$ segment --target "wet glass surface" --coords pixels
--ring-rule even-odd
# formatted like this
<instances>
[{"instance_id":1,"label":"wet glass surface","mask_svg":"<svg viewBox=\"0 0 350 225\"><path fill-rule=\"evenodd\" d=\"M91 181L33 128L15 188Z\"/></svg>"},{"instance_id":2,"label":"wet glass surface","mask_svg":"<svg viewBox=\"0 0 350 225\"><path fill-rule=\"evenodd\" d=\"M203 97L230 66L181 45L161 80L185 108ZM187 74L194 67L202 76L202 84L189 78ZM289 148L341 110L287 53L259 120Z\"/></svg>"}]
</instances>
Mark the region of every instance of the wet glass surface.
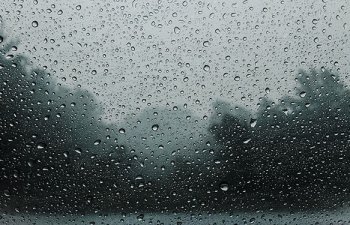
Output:
<instances>
[{"instance_id":1,"label":"wet glass surface","mask_svg":"<svg viewBox=\"0 0 350 225\"><path fill-rule=\"evenodd\" d=\"M13 1L7 0L0 3L0 224L313 224L349 224L350 176L350 132L349 25L350 19L348 1L266 1L254 0L213 2L197 1L102 1Z\"/></svg>"}]
</instances>

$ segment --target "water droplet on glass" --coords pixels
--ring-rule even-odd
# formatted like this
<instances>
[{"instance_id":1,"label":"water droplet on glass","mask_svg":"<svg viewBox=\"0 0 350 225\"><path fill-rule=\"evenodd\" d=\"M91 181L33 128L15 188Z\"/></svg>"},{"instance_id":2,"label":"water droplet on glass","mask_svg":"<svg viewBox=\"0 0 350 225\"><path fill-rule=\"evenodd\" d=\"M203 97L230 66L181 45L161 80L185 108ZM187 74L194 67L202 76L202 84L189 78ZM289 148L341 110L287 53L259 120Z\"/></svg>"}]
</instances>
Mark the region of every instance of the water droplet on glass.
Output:
<instances>
[{"instance_id":1,"label":"water droplet on glass","mask_svg":"<svg viewBox=\"0 0 350 225\"><path fill-rule=\"evenodd\" d=\"M220 189L223 191L228 191L228 187L229 188L227 183L221 183L220 185Z\"/></svg>"},{"instance_id":2,"label":"water droplet on glass","mask_svg":"<svg viewBox=\"0 0 350 225\"><path fill-rule=\"evenodd\" d=\"M209 45L209 41L204 41L203 44L204 47L208 47Z\"/></svg>"},{"instance_id":3,"label":"water droplet on glass","mask_svg":"<svg viewBox=\"0 0 350 225\"><path fill-rule=\"evenodd\" d=\"M252 118L250 121L250 125L251 127L255 127L257 122L257 120Z\"/></svg>"},{"instance_id":4,"label":"water droplet on glass","mask_svg":"<svg viewBox=\"0 0 350 225\"><path fill-rule=\"evenodd\" d=\"M306 96L306 91L305 93L304 91L300 93L300 97L302 98Z\"/></svg>"},{"instance_id":5,"label":"water droplet on glass","mask_svg":"<svg viewBox=\"0 0 350 225\"><path fill-rule=\"evenodd\" d=\"M37 149L44 149L46 146L46 144L44 143L40 143L37 145Z\"/></svg>"},{"instance_id":6,"label":"water droplet on glass","mask_svg":"<svg viewBox=\"0 0 350 225\"><path fill-rule=\"evenodd\" d=\"M81 5L77 5L76 8L78 10L82 9L81 8Z\"/></svg>"},{"instance_id":7,"label":"water droplet on glass","mask_svg":"<svg viewBox=\"0 0 350 225\"><path fill-rule=\"evenodd\" d=\"M94 141L94 145L99 145L101 142L101 140L99 139Z\"/></svg>"},{"instance_id":8,"label":"water droplet on glass","mask_svg":"<svg viewBox=\"0 0 350 225\"><path fill-rule=\"evenodd\" d=\"M174 33L177 34L181 33L180 32L180 28L179 27L175 27L174 29Z\"/></svg>"},{"instance_id":9,"label":"water droplet on glass","mask_svg":"<svg viewBox=\"0 0 350 225\"><path fill-rule=\"evenodd\" d=\"M152 126L152 130L155 131L157 131L159 129L159 125L156 124Z\"/></svg>"},{"instance_id":10,"label":"water droplet on glass","mask_svg":"<svg viewBox=\"0 0 350 225\"><path fill-rule=\"evenodd\" d=\"M119 133L124 134L125 133L125 129L124 128L120 128L119 131Z\"/></svg>"},{"instance_id":11,"label":"water droplet on glass","mask_svg":"<svg viewBox=\"0 0 350 225\"><path fill-rule=\"evenodd\" d=\"M33 21L32 23L32 27L38 27L38 22L37 21Z\"/></svg>"},{"instance_id":12,"label":"water droplet on glass","mask_svg":"<svg viewBox=\"0 0 350 225\"><path fill-rule=\"evenodd\" d=\"M209 65L205 65L203 68L204 71L208 72L210 70L210 66Z\"/></svg>"},{"instance_id":13,"label":"water droplet on glass","mask_svg":"<svg viewBox=\"0 0 350 225\"><path fill-rule=\"evenodd\" d=\"M252 139L248 139L246 140L242 143L246 144L250 142L251 140Z\"/></svg>"}]
</instances>

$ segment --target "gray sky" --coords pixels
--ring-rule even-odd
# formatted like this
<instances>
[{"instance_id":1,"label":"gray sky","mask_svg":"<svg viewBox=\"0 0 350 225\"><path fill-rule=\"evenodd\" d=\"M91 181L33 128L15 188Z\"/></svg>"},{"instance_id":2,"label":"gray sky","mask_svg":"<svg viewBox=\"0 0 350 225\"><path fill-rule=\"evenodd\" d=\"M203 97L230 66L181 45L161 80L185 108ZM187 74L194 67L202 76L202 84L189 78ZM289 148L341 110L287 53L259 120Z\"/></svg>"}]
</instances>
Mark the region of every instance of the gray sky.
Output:
<instances>
[{"instance_id":1,"label":"gray sky","mask_svg":"<svg viewBox=\"0 0 350 225\"><path fill-rule=\"evenodd\" d=\"M139 108L139 111L152 107L171 108L175 106L182 107L187 103L187 108L201 118L211 115L213 101L218 99L255 109L260 97L266 96L275 99L287 94L294 94L293 88L297 85L294 79L298 69L323 66L338 70L345 82L350 83L347 76L349 69L349 35L350 24L349 6L346 0L321 1L289 0L281 1L267 0L223 1L218 2L202 1L144 1L140 0L128 1L86 0L56 1L32 0L19 3L8 0L0 2L0 12L5 32L11 39L20 41L17 52L23 53L30 58L34 66L46 67L57 79L58 83L69 86L73 89L79 86L94 93L104 108L105 122L121 121ZM38 21L37 27L33 21Z\"/></svg>"}]
</instances>

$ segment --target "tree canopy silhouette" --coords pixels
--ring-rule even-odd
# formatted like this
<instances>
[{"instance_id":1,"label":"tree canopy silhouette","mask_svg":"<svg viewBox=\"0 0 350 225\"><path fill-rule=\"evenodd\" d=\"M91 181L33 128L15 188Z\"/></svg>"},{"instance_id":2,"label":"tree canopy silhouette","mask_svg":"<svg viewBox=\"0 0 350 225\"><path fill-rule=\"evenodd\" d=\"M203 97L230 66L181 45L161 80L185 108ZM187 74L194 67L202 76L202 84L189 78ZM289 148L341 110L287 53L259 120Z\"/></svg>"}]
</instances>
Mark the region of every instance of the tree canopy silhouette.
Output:
<instances>
[{"instance_id":1,"label":"tree canopy silhouette","mask_svg":"<svg viewBox=\"0 0 350 225\"><path fill-rule=\"evenodd\" d=\"M121 163L126 161L126 148L117 143L117 133L100 121L100 109L93 96L86 91L82 90L71 91L57 83L47 72L42 69L29 68L27 59L22 55L15 56L9 53L14 43L9 42L1 48L0 63L0 78L1 82L0 93L0 189L3 194L0 201L2 208L14 208L20 211L42 210L49 211L85 211L85 207L95 209L90 202L113 187L116 191L126 188L114 184L116 180L121 180L125 174L125 166ZM5 39L1 35L1 42Z\"/></svg>"},{"instance_id":2,"label":"tree canopy silhouette","mask_svg":"<svg viewBox=\"0 0 350 225\"><path fill-rule=\"evenodd\" d=\"M230 113L224 113L220 122L211 125L210 131L222 147L218 157L222 160L221 168L226 174L220 178L229 184L230 188L227 194L230 199L241 198L246 200L247 208L258 208L264 206L279 208L295 208L304 209L340 206L349 200L349 180L350 170L347 166L350 162L350 153L349 149L350 133L349 124L350 120L349 107L350 92L340 80L338 75L322 68L321 71L313 70L309 73L301 70L296 78L300 85L296 90L297 97L286 96L280 99L277 103L265 98L261 102L259 110L254 117L246 117L237 115L249 115L249 113L242 113L242 108ZM227 204L231 204L228 199Z\"/></svg>"},{"instance_id":3,"label":"tree canopy silhouette","mask_svg":"<svg viewBox=\"0 0 350 225\"><path fill-rule=\"evenodd\" d=\"M340 80L338 75L324 69L309 72L301 71L296 78L299 84L296 88L296 96L284 96L276 102L263 97L258 111L254 114L246 109L223 102L215 102L214 107L215 112L208 129L198 124L198 119L187 109L149 108L127 119L124 123L107 125L101 121L101 109L92 94L82 89L72 90L61 85L44 69L30 68L26 58L20 55L15 56L10 53L14 43L3 44L5 39L1 36L0 41L0 146L0 192L4 194L0 201L0 208L19 211L57 213L147 211L159 212L218 211L270 209L309 209L341 206L349 200L350 155L349 150L350 92Z\"/></svg>"}]
</instances>

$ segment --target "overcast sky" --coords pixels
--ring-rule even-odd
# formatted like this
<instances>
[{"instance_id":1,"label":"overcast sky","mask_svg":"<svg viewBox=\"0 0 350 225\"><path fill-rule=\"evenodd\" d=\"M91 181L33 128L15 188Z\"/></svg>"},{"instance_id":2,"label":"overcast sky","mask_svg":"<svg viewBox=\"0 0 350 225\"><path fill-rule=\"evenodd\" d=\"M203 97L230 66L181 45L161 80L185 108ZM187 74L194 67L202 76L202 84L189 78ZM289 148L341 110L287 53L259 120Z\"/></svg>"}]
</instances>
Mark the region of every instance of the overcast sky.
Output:
<instances>
[{"instance_id":1,"label":"overcast sky","mask_svg":"<svg viewBox=\"0 0 350 225\"><path fill-rule=\"evenodd\" d=\"M104 108L105 122L121 121L137 110L141 111L148 107L158 107L171 109L175 106L182 108L187 104L187 108L200 118L211 115L213 102L218 99L255 109L260 98L264 96L274 99L289 94L295 94L293 89L297 84L295 79L298 69L319 68L323 66L330 69L338 70L345 83L350 83L347 76L349 69L349 35L350 23L349 6L346 0L321 1L289 0L282 1L268 0L222 1L218 2L206 1L140 1L75 0L67 1L33 0L21 2L6 0L0 2L0 13L4 30L10 39L19 41L17 53L22 53L29 57L35 67L47 67L60 84L76 88L80 86L94 93Z\"/></svg>"}]
</instances>

